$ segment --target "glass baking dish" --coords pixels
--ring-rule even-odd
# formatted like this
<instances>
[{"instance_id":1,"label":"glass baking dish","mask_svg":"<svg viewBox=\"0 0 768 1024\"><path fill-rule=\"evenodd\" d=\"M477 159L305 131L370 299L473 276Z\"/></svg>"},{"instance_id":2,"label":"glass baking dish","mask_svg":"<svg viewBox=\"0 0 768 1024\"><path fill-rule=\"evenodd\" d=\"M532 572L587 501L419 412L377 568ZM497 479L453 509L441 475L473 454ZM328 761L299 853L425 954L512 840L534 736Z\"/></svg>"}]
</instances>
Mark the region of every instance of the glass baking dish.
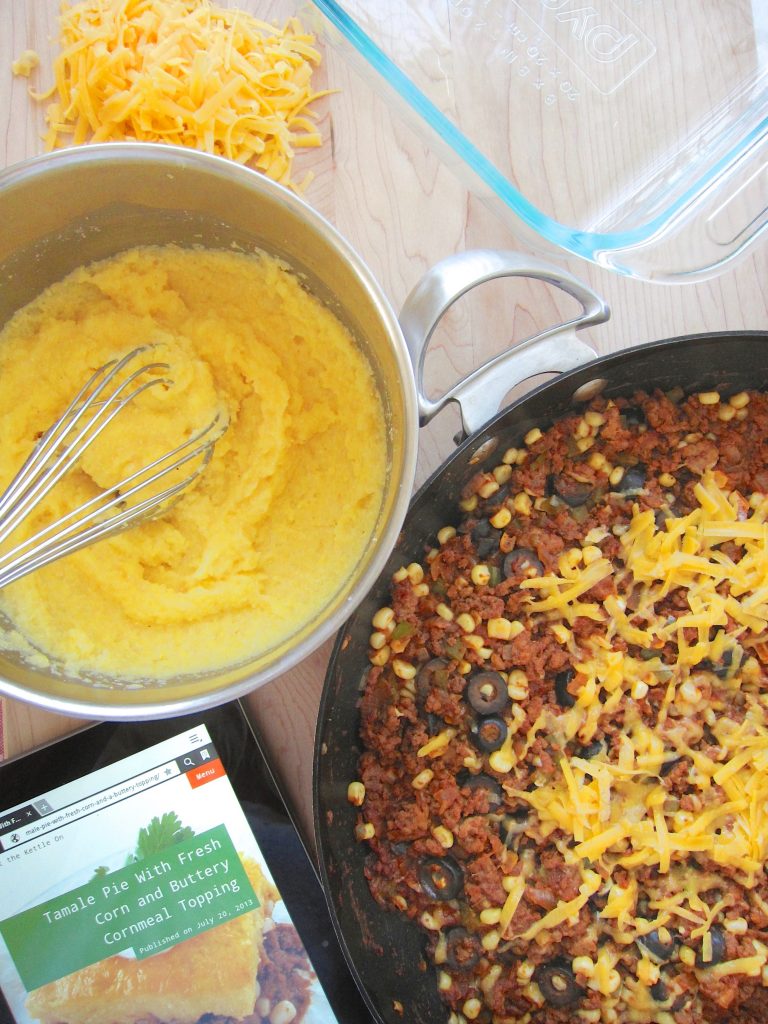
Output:
<instances>
[{"instance_id":1,"label":"glass baking dish","mask_svg":"<svg viewBox=\"0 0 768 1024\"><path fill-rule=\"evenodd\" d=\"M680 282L714 275L756 242L768 225L768 1L760 0L431 0L314 0L322 37L351 61L415 121L473 188L493 203L534 248L578 255L625 274L651 280Z\"/></svg>"}]
</instances>

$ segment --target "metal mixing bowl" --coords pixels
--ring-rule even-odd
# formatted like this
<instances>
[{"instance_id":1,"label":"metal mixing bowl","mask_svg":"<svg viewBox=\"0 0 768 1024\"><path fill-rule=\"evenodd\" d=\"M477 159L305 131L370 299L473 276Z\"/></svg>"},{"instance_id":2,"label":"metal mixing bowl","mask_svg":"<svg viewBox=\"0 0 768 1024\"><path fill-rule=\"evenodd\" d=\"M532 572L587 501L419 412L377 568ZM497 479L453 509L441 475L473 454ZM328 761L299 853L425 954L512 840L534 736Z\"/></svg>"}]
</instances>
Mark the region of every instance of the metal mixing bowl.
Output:
<instances>
[{"instance_id":1,"label":"metal mixing bowl","mask_svg":"<svg viewBox=\"0 0 768 1024\"><path fill-rule=\"evenodd\" d=\"M168 679L136 688L101 678L72 677L55 666L37 669L12 653L0 653L0 693L81 717L135 719L186 713L242 695L292 667L338 630L378 577L401 528L412 490L417 450L418 417L412 369L399 323L383 292L361 259L330 225L299 198L259 174L219 158L179 148L137 143L116 143L63 150L10 167L0 175L0 325L43 290L78 267L139 245L170 244L265 251L286 261L314 295L327 304L352 333L369 360L379 387L387 425L388 471L377 522L355 571L320 613L279 644L244 663L219 671ZM13 628L8 621L0 621L0 632Z\"/></svg>"}]
</instances>

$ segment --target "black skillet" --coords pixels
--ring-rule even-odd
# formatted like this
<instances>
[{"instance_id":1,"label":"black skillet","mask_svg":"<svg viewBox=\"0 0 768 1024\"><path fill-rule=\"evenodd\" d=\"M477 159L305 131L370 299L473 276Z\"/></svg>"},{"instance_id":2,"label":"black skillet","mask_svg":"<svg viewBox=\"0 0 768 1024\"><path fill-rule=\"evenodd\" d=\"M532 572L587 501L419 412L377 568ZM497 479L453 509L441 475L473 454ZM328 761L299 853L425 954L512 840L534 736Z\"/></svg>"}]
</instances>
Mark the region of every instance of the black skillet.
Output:
<instances>
[{"instance_id":1,"label":"black skillet","mask_svg":"<svg viewBox=\"0 0 768 1024\"><path fill-rule=\"evenodd\" d=\"M354 838L357 810L346 801L348 783L357 778L360 691L368 667L368 643L373 612L389 602L390 575L402 565L421 560L442 526L459 522L458 500L463 485L479 470L493 468L506 447L517 446L533 426L545 427L599 389L606 396L630 395L638 389L705 391L718 387L727 394L749 388L768 388L768 331L694 335L647 344L601 358L550 381L508 407L463 443L416 493L397 544L380 579L338 635L326 677L316 733L314 776L315 827L321 874L333 921L350 967L376 1019L387 1024L443 1024L449 1015L438 995L435 969L424 957L424 932L397 914L380 909L371 896L363 873L368 847Z\"/></svg>"}]
</instances>

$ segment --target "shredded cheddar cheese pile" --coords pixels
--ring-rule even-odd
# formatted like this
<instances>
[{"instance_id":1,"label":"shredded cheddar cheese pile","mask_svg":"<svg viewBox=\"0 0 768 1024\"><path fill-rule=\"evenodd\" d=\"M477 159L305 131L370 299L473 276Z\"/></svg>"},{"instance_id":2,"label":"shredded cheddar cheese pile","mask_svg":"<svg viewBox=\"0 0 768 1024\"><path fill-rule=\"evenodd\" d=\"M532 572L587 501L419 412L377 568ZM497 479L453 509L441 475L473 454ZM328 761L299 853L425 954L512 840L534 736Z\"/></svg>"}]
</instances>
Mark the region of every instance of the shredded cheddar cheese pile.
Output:
<instances>
[{"instance_id":1,"label":"shredded cheddar cheese pile","mask_svg":"<svg viewBox=\"0 0 768 1024\"><path fill-rule=\"evenodd\" d=\"M48 150L70 141L76 144L131 139L188 146L254 166L273 179L290 185L295 148L320 146L321 140L310 105L320 94L312 89L312 72L321 60L312 36L304 32L296 19L291 19L282 30L240 11L223 9L206 0L84 0L71 6L63 5L61 20L61 51L55 61L55 86L35 99L57 98L46 108Z\"/></svg>"}]
</instances>

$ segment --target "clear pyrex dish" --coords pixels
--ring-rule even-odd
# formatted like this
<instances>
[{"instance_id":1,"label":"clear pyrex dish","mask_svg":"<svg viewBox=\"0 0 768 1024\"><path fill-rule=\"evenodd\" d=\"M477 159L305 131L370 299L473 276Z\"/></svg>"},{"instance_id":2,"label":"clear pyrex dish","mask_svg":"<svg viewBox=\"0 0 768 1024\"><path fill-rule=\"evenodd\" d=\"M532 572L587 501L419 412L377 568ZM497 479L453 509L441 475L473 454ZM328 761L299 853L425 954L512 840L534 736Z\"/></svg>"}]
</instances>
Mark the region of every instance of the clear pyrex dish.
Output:
<instances>
[{"instance_id":1,"label":"clear pyrex dish","mask_svg":"<svg viewBox=\"0 0 768 1024\"><path fill-rule=\"evenodd\" d=\"M564 250L625 274L651 280L686 281L713 275L755 243L768 226L768 0L467 0L312 0L324 17L317 19L323 37L368 76L417 123L472 188L494 204L529 243L548 252Z\"/></svg>"}]
</instances>

